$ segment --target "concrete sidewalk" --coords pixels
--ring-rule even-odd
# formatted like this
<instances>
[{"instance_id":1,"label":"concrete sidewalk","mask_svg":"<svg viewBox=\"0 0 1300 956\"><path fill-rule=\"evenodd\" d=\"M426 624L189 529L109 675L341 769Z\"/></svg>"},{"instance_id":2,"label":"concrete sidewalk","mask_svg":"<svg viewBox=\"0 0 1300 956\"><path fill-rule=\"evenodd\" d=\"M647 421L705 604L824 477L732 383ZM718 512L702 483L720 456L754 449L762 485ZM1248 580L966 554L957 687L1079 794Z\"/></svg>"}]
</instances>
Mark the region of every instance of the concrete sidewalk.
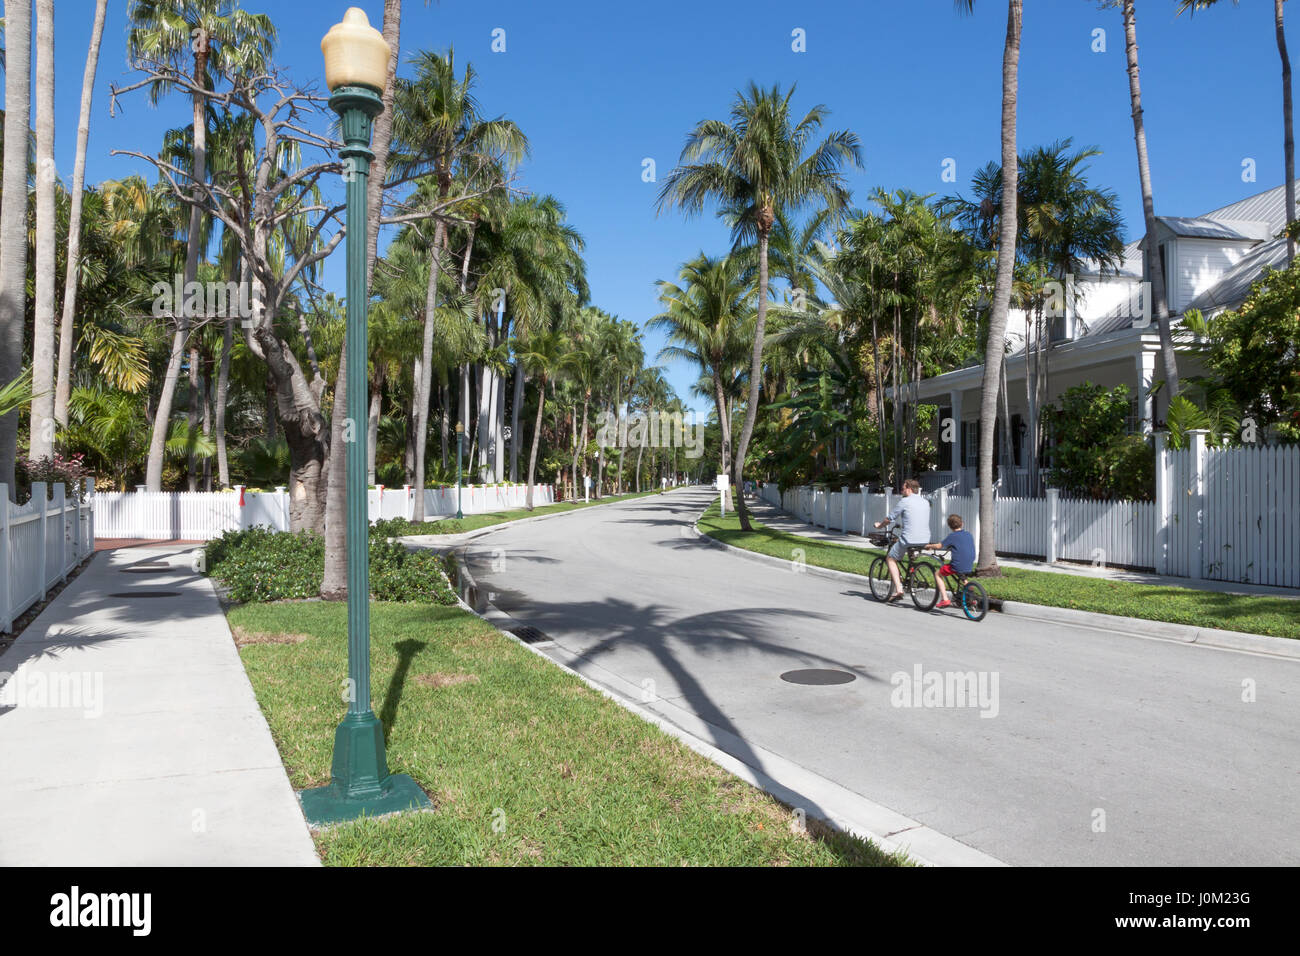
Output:
<instances>
[{"instance_id":1,"label":"concrete sidewalk","mask_svg":"<svg viewBox=\"0 0 1300 956\"><path fill-rule=\"evenodd\" d=\"M319 865L311 837L210 582L190 569L189 546L153 546L99 553L0 658L0 866L43 865Z\"/></svg>"},{"instance_id":2,"label":"concrete sidewalk","mask_svg":"<svg viewBox=\"0 0 1300 956\"><path fill-rule=\"evenodd\" d=\"M1169 576L1105 567L1098 567L1062 562L1053 564L999 557L998 564L1005 567L1084 577L1181 588L1211 592L1243 595L1277 597L1300 600L1300 590L1222 581ZM773 530L836 544L863 549L875 549L873 545L860 535L825 529L808 523L760 498L752 497L745 500L755 518Z\"/></svg>"}]
</instances>

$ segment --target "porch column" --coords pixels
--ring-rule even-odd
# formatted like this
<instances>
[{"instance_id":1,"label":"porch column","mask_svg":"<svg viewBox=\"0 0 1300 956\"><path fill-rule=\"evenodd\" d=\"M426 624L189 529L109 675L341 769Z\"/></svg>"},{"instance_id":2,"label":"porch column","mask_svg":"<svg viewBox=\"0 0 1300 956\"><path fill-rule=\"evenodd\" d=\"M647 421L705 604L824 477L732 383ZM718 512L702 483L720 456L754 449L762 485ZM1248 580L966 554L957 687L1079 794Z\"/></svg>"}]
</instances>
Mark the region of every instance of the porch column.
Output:
<instances>
[{"instance_id":1,"label":"porch column","mask_svg":"<svg viewBox=\"0 0 1300 956\"><path fill-rule=\"evenodd\" d=\"M955 479L962 482L963 473L962 447L963 443L962 390L956 389L950 391L950 404L954 433L951 452L952 474L950 480ZM955 489L955 493L964 493L963 483L959 483Z\"/></svg>"},{"instance_id":2,"label":"porch column","mask_svg":"<svg viewBox=\"0 0 1300 956\"><path fill-rule=\"evenodd\" d=\"M1156 352L1144 350L1135 355L1138 386L1138 415L1143 434L1150 434L1154 427L1154 399L1149 393L1155 374Z\"/></svg>"}]
</instances>

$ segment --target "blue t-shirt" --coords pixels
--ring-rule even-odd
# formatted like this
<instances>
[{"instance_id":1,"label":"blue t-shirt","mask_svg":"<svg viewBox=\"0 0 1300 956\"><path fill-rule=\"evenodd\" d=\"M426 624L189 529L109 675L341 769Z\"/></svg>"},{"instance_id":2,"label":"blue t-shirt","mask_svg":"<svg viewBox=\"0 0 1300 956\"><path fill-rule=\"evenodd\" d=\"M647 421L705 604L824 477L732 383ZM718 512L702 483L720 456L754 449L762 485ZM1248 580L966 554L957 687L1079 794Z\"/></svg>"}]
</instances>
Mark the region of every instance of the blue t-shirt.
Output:
<instances>
[{"instance_id":1,"label":"blue t-shirt","mask_svg":"<svg viewBox=\"0 0 1300 956\"><path fill-rule=\"evenodd\" d=\"M950 548L952 552L950 563L955 571L962 574L970 573L976 557L976 549L974 540L971 534L964 529L952 532L940 542L944 548Z\"/></svg>"}]
</instances>

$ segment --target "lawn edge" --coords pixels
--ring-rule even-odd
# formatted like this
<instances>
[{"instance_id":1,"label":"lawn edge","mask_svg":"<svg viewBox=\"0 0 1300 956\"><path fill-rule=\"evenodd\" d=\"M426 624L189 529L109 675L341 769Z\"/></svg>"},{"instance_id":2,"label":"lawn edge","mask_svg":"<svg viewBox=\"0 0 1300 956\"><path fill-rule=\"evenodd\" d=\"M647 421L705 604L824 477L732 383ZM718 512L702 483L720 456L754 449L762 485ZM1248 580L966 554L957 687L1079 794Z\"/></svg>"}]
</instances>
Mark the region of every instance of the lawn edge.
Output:
<instances>
[{"instance_id":1,"label":"lawn edge","mask_svg":"<svg viewBox=\"0 0 1300 956\"><path fill-rule=\"evenodd\" d=\"M1258 654L1300 661L1300 639L1167 622L1017 601L990 599L990 608L1008 616L1088 627L1124 636L1201 646L1215 649ZM701 530L698 524L707 510L706 506L691 527L698 537L709 545L721 548L743 558L789 568L789 561L726 543ZM802 573L860 584L870 583L867 576L805 563Z\"/></svg>"},{"instance_id":2,"label":"lawn edge","mask_svg":"<svg viewBox=\"0 0 1300 956\"><path fill-rule=\"evenodd\" d=\"M582 681L585 685L634 715L650 723L726 771L790 807L803 807L808 814L839 833L874 842L884 853L899 853L909 862L925 866L1007 866L1002 861L864 797L751 742L745 742L749 749L762 756L766 766L780 766L802 779L791 785L771 776L630 699L597 682L506 630L515 619L486 600L482 612L467 604L460 595L467 590L480 591L463 558L463 547L453 550L461 580L458 595L459 605L523 648ZM874 826L861 822L860 815L888 821L892 826ZM855 804L850 808L831 810L822 805L830 802ZM819 799L794 788L799 786L824 792ZM811 802L818 810L805 806Z\"/></svg>"}]
</instances>

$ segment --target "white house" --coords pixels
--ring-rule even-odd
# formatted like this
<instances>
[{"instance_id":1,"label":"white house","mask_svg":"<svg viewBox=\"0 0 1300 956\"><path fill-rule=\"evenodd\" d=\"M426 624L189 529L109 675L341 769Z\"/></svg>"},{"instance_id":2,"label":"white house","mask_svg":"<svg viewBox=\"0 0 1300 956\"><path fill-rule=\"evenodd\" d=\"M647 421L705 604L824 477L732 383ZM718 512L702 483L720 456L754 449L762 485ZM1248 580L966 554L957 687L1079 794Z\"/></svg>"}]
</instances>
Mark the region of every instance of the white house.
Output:
<instances>
[{"instance_id":1,"label":"white house","mask_svg":"<svg viewBox=\"0 0 1300 956\"><path fill-rule=\"evenodd\" d=\"M1160 419L1149 388L1160 379L1159 338L1147 305L1148 272L1139 240L1126 246L1123 264L1117 273L1102 274L1094 268L1062 284L1059 317L1051 321L1047 348L1026 351L1026 314L1012 308L1008 323L1007 384L1015 475L1000 474L1005 488L1023 489L1028 462L1023 439L1028 409L1026 366L1046 355L1046 404L1054 403L1067 388L1086 382L1112 387L1126 383L1134 397L1129 427L1149 431ZM1192 218L1158 217L1158 237L1164 263L1168 303L1176 327L1185 311L1196 307L1208 316L1239 305L1265 266L1285 267L1286 239L1277 237L1286 224L1284 186L1278 187ZM923 380L903 398L940 406L939 422L950 418L956 427L951 444L939 440L939 470L921 476L927 490L955 482L959 494L976 486L978 425L983 366L976 364ZM1179 353L1180 378L1203 371L1192 355Z\"/></svg>"}]
</instances>

